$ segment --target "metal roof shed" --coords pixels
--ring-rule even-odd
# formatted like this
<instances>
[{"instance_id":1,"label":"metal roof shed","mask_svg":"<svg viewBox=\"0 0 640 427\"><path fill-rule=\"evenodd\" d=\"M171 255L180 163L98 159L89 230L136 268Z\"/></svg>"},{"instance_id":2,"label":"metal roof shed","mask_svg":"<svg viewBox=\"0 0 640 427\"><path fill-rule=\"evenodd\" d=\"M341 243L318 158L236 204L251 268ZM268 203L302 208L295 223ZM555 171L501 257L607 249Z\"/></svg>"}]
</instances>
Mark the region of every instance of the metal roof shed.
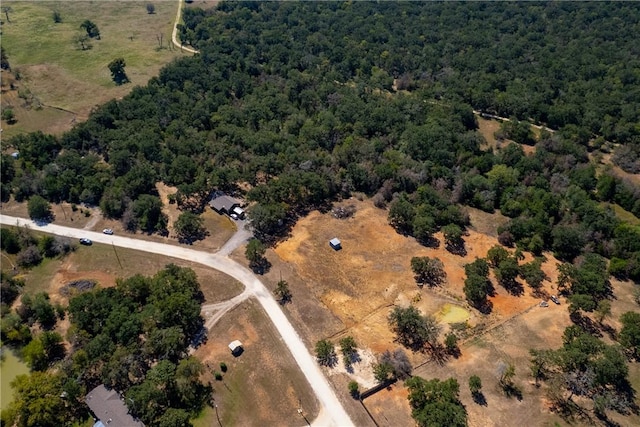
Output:
<instances>
[{"instance_id":1,"label":"metal roof shed","mask_svg":"<svg viewBox=\"0 0 640 427\"><path fill-rule=\"evenodd\" d=\"M332 239L329 242L330 246L335 250L340 250L341 248L341 242L337 237Z\"/></svg>"},{"instance_id":2,"label":"metal roof shed","mask_svg":"<svg viewBox=\"0 0 640 427\"><path fill-rule=\"evenodd\" d=\"M238 355L243 352L242 343L238 340L233 340L228 346L230 350L233 355Z\"/></svg>"}]
</instances>

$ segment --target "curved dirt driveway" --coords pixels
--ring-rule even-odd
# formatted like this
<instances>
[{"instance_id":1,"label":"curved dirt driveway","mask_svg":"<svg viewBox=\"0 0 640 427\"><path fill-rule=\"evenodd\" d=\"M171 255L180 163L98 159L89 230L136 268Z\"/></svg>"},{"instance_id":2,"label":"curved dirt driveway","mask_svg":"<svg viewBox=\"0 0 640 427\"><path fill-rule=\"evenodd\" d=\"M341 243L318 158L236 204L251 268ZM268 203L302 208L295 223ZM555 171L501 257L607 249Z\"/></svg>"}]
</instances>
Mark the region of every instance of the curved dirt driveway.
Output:
<instances>
[{"instance_id":1,"label":"curved dirt driveway","mask_svg":"<svg viewBox=\"0 0 640 427\"><path fill-rule=\"evenodd\" d=\"M321 406L319 416L312 424L320 426L350 426L354 425L313 357L309 352L301 339L269 291L259 279L249 270L232 260L224 256L202 252L182 247L153 242L143 241L124 236L108 235L91 231L66 227L53 224L39 225L30 220L0 214L0 223L12 226L27 226L34 230L77 239L87 237L98 243L111 244L136 250L169 256L199 263L223 272L243 283L247 291L258 300L290 351L313 390Z\"/></svg>"},{"instance_id":2,"label":"curved dirt driveway","mask_svg":"<svg viewBox=\"0 0 640 427\"><path fill-rule=\"evenodd\" d=\"M177 37L177 25L179 24L181 17L183 2L183 0L178 0L178 9L172 33L172 41L174 45L178 47L182 50L196 54L198 51L190 47L185 46L178 42Z\"/></svg>"}]
</instances>

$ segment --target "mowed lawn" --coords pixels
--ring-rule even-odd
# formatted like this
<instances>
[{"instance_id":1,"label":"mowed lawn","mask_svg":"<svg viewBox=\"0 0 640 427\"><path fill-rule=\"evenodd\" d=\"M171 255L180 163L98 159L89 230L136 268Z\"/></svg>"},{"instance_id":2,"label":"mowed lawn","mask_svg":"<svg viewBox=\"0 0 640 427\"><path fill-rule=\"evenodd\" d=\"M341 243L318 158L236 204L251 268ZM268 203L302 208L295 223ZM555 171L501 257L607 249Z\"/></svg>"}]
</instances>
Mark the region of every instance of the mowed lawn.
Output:
<instances>
[{"instance_id":1,"label":"mowed lawn","mask_svg":"<svg viewBox=\"0 0 640 427\"><path fill-rule=\"evenodd\" d=\"M22 79L17 82L20 89L27 89L45 105L69 110L77 114L79 121L84 119L92 108L114 98L125 96L135 85L144 85L152 77L158 75L160 68L175 58L189 54L171 46L171 35L178 7L177 1L149 1L155 5L155 14L147 14L146 2L94 1L24 2L4 1L3 5L11 8L8 22L3 13L2 46L6 52L13 71L17 71ZM92 39L90 49L83 50L74 40L75 36L86 33L80 26L85 19L94 22L100 30L100 40ZM132 82L118 87L111 79L108 64L117 57L125 58L125 71ZM20 130L21 118L18 110L18 124L7 126L5 132L16 133ZM59 11L62 23L54 23L53 11ZM30 116L23 118L30 122L38 119ZM162 36L162 49L159 40Z\"/></svg>"}]
</instances>

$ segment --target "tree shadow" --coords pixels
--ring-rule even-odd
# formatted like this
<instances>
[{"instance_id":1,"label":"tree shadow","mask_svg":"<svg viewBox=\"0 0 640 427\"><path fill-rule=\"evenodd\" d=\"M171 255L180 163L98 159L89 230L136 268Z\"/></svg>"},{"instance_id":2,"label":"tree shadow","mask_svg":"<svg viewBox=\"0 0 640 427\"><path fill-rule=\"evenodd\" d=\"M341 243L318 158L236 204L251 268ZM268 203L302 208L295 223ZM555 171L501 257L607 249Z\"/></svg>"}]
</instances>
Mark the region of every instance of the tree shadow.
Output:
<instances>
[{"instance_id":1,"label":"tree shadow","mask_svg":"<svg viewBox=\"0 0 640 427\"><path fill-rule=\"evenodd\" d=\"M266 258L263 257L262 259L254 263L250 263L250 265L249 266L254 273L259 275L263 275L267 273L270 269L272 266L271 262Z\"/></svg>"},{"instance_id":2,"label":"tree shadow","mask_svg":"<svg viewBox=\"0 0 640 427\"><path fill-rule=\"evenodd\" d=\"M515 384L511 383L512 384L506 384L502 385L502 388L506 396L510 398L515 397L518 401L522 401L523 397L522 392L519 387L518 388Z\"/></svg>"},{"instance_id":3,"label":"tree shadow","mask_svg":"<svg viewBox=\"0 0 640 427\"><path fill-rule=\"evenodd\" d=\"M516 296L522 296L524 293L524 288L523 284L515 280L508 283L503 284L504 289L511 295Z\"/></svg>"},{"instance_id":4,"label":"tree shadow","mask_svg":"<svg viewBox=\"0 0 640 427\"><path fill-rule=\"evenodd\" d=\"M477 391L479 392L474 392L473 391L472 396L474 403L475 403L481 406L488 406L488 403L484 394L482 391Z\"/></svg>"},{"instance_id":5,"label":"tree shadow","mask_svg":"<svg viewBox=\"0 0 640 427\"><path fill-rule=\"evenodd\" d=\"M483 314L487 315L491 313L493 308L493 304L491 300L485 299L484 301L478 304L474 304L474 307Z\"/></svg>"},{"instance_id":6,"label":"tree shadow","mask_svg":"<svg viewBox=\"0 0 640 427\"><path fill-rule=\"evenodd\" d=\"M440 241L436 238L432 236L431 236L423 238L417 239L416 239L421 245L427 247L427 248L438 249L440 246Z\"/></svg>"},{"instance_id":7,"label":"tree shadow","mask_svg":"<svg viewBox=\"0 0 640 427\"><path fill-rule=\"evenodd\" d=\"M570 320L575 324L580 327L586 332L594 336L599 338L603 336L603 335L597 323L590 318L582 315L578 310L574 312L570 313Z\"/></svg>"},{"instance_id":8,"label":"tree shadow","mask_svg":"<svg viewBox=\"0 0 640 427\"><path fill-rule=\"evenodd\" d=\"M467 255L467 252L464 241L460 244L447 244L445 245L445 249L451 253L462 257Z\"/></svg>"}]
</instances>

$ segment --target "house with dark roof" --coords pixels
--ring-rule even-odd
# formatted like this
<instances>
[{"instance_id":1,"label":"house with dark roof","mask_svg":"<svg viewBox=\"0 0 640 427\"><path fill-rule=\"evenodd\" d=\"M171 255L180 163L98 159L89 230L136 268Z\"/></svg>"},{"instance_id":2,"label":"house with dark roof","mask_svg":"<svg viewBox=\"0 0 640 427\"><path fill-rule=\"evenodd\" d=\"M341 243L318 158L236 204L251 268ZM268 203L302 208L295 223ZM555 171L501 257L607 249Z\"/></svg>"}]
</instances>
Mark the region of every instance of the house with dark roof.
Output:
<instances>
[{"instance_id":1,"label":"house with dark roof","mask_svg":"<svg viewBox=\"0 0 640 427\"><path fill-rule=\"evenodd\" d=\"M107 389L105 385L101 384L86 395L85 401L94 415L99 420L96 425L100 425L101 422L104 427L144 427L143 423L132 416L129 411L124 401L116 391Z\"/></svg>"},{"instance_id":2,"label":"house with dark roof","mask_svg":"<svg viewBox=\"0 0 640 427\"><path fill-rule=\"evenodd\" d=\"M214 198L209 202L209 205L213 210L222 215L230 215L235 208L239 208L241 205L241 201L237 199L227 195L221 194Z\"/></svg>"}]
</instances>

